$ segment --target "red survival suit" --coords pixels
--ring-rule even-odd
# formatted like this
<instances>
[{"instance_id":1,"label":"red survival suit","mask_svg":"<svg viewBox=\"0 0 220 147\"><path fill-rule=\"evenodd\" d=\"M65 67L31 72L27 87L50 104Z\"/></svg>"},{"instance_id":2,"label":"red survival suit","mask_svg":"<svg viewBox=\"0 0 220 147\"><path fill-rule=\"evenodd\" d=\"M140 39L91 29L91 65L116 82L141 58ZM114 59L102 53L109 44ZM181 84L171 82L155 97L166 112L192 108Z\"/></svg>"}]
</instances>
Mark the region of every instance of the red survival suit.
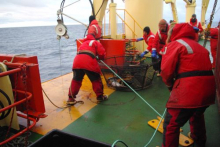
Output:
<instances>
[{"instance_id":1,"label":"red survival suit","mask_svg":"<svg viewBox=\"0 0 220 147\"><path fill-rule=\"evenodd\" d=\"M89 34L93 34L94 35L96 40L99 40L101 37L102 33L101 32L101 28L98 24L98 21L97 20L93 20L90 24L89 26L88 33Z\"/></svg>"},{"instance_id":2,"label":"red survival suit","mask_svg":"<svg viewBox=\"0 0 220 147\"><path fill-rule=\"evenodd\" d=\"M167 23L167 27L165 32L163 32L159 30L158 30L154 39L153 45L152 46L152 50L156 50L157 52L158 55L159 53L159 59L156 59L152 58L152 62L153 62L157 63L153 65L153 67L155 71L159 71L160 73L161 69L161 62L162 58L161 54L162 54L161 50L162 50L166 43L167 38L167 34L169 29L169 27Z\"/></svg>"},{"instance_id":3,"label":"red survival suit","mask_svg":"<svg viewBox=\"0 0 220 147\"><path fill-rule=\"evenodd\" d=\"M161 65L161 75L162 79L167 86L172 89L169 99L166 105L167 109L167 113L165 117L164 126L164 134L163 147L177 147L179 142L179 130L189 119L190 125L191 137L196 141L204 145L206 141L206 134L204 116L204 111L209 105L214 104L215 98L215 80L212 72L212 68L211 63L209 57L209 52L202 46L195 41L195 34L192 26L187 23L181 23L174 26L171 36L171 41L164 49L163 57Z\"/></svg>"},{"instance_id":4,"label":"red survival suit","mask_svg":"<svg viewBox=\"0 0 220 147\"><path fill-rule=\"evenodd\" d=\"M166 32L161 32L163 31L158 30L155 36L154 42L153 42L152 46L153 50L156 49L158 54L159 52L160 54L161 49L165 46L167 37L168 29L169 31L169 27L167 24L167 27Z\"/></svg>"},{"instance_id":5,"label":"red survival suit","mask_svg":"<svg viewBox=\"0 0 220 147\"><path fill-rule=\"evenodd\" d=\"M218 27L216 28L212 28L210 29L210 33L211 39L210 40L211 52L213 59L212 68L215 68L216 62L216 56L217 50L218 40L218 36L219 28Z\"/></svg>"},{"instance_id":6,"label":"red survival suit","mask_svg":"<svg viewBox=\"0 0 220 147\"><path fill-rule=\"evenodd\" d=\"M199 39L198 34L199 33L203 32L203 30L202 26L200 22L199 21L198 23L196 18L196 22L192 22L192 17L190 20L190 25L195 27L199 28L199 32L197 33L196 32L195 40L198 41Z\"/></svg>"},{"instance_id":7,"label":"red survival suit","mask_svg":"<svg viewBox=\"0 0 220 147\"><path fill-rule=\"evenodd\" d=\"M147 52L152 52L152 48L154 41L155 35L150 31L151 32L147 35L143 35L143 40L144 38L145 42L148 46L146 49Z\"/></svg>"},{"instance_id":8,"label":"red survival suit","mask_svg":"<svg viewBox=\"0 0 220 147\"><path fill-rule=\"evenodd\" d=\"M103 85L100 77L101 71L97 61L96 56L98 56L102 61L104 58L106 53L104 48L100 42L96 41L94 37L93 36L88 34L86 38L84 39L83 43L78 50L78 54L77 55L74 59L73 65L72 70L73 68L73 73L77 74L73 78L71 85L71 91L68 92L70 97L72 91L73 99L77 95L79 90L81 86L82 80L85 73L87 74L89 78L92 83L93 89L96 94L97 97L99 97L103 95ZM83 74L84 75L82 77L81 74Z\"/></svg>"}]
</instances>

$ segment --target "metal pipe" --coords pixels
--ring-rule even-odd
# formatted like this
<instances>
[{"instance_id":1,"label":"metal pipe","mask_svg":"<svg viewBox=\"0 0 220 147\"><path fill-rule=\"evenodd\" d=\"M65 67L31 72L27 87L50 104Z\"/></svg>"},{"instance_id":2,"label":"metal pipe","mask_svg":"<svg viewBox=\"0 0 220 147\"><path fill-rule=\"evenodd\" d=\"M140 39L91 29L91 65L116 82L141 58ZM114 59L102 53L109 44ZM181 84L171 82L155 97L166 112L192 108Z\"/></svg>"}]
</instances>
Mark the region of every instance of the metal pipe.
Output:
<instances>
[{"instance_id":1,"label":"metal pipe","mask_svg":"<svg viewBox=\"0 0 220 147\"><path fill-rule=\"evenodd\" d=\"M27 128L21 131L9 138L1 142L0 141L0 146L12 140L26 132L26 131L30 129L36 125L36 120L34 118L28 117L24 115L17 113L17 115L23 118L31 120L33 123Z\"/></svg>"},{"instance_id":2,"label":"metal pipe","mask_svg":"<svg viewBox=\"0 0 220 147\"><path fill-rule=\"evenodd\" d=\"M11 74L16 73L21 71L21 68L15 68L17 69L13 69L5 72L0 73L0 77L6 76Z\"/></svg>"},{"instance_id":3,"label":"metal pipe","mask_svg":"<svg viewBox=\"0 0 220 147\"><path fill-rule=\"evenodd\" d=\"M32 95L31 93L27 92L26 93L27 95L28 93L28 97L14 103L1 109L0 108L0 113L7 110L20 104L26 101L27 100L31 99ZM12 90L14 91L18 91L16 92L21 93L25 94L25 93L25 91L18 90Z\"/></svg>"}]
</instances>

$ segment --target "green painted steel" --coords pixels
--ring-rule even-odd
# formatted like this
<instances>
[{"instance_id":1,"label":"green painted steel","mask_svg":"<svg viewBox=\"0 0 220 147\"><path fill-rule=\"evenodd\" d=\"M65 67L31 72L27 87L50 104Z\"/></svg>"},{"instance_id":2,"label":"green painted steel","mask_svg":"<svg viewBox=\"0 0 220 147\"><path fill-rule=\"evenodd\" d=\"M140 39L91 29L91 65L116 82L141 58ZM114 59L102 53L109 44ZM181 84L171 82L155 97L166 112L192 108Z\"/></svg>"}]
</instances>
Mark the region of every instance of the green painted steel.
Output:
<instances>
[{"instance_id":1,"label":"green painted steel","mask_svg":"<svg viewBox=\"0 0 220 147\"><path fill-rule=\"evenodd\" d=\"M155 112L151 109L140 99L131 92L124 92L116 91L110 96L108 101L103 102L92 109L70 125L63 129L63 131L75 134L76 135L94 140L111 144L118 139L123 141L130 147L142 147L148 142L152 135L155 130L146 123L152 119L156 119L157 116ZM160 77L155 77L152 86L147 89L137 92L142 96L160 113L164 111L166 102L169 96L169 92ZM220 145L220 141L217 137L220 132L220 118L218 114L217 108L216 104L207 109L206 116L207 135L208 139L207 143L208 147ZM162 134L158 132L150 145L151 146L161 146L162 140ZM183 128L184 132L182 133L186 135L189 131L189 126L187 123Z\"/></svg>"},{"instance_id":2,"label":"green painted steel","mask_svg":"<svg viewBox=\"0 0 220 147\"><path fill-rule=\"evenodd\" d=\"M31 134L28 138L28 139L30 142L34 142L40 138L44 136L34 132L31 132Z\"/></svg>"},{"instance_id":3,"label":"green painted steel","mask_svg":"<svg viewBox=\"0 0 220 147\"><path fill-rule=\"evenodd\" d=\"M63 131L74 134L79 136L97 141L106 143L111 145L115 140L121 140L126 143L130 147L144 147L154 133L154 129L147 124L149 120L156 119L157 114L137 96L132 92L124 92L116 91L110 95L109 100L99 104L92 109L88 112L83 115L78 119L65 128L64 127ZM169 92L166 87L162 81L161 77L155 77L151 86L144 90L137 92L150 104L161 114L162 114L165 108L166 102L169 97ZM219 133L220 135L220 117L218 113L217 105L211 105L205 113L205 117L207 132L207 147L215 147L220 146ZM150 147L161 146L162 140L162 133L157 132L151 144L149 145ZM183 128L183 134L187 135L189 131L189 125L185 124Z\"/></svg>"}]
</instances>

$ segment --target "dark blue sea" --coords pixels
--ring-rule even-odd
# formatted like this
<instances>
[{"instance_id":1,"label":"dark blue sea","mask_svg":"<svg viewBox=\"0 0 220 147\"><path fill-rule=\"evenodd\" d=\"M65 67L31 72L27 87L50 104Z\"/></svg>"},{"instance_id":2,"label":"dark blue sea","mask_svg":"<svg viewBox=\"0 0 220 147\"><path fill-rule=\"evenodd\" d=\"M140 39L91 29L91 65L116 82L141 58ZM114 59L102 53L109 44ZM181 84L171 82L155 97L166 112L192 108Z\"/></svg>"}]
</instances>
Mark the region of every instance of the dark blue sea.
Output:
<instances>
[{"instance_id":1,"label":"dark blue sea","mask_svg":"<svg viewBox=\"0 0 220 147\"><path fill-rule=\"evenodd\" d=\"M86 29L84 25L67 25L69 39L61 38L61 40L56 39L57 36L55 32L55 26L28 27L12 28L0 28L0 54L25 54L29 56L37 56L40 70L41 82L43 82L65 74L72 72L72 66L73 60L76 54L76 39L84 38L84 34ZM121 29L121 25L118 25L119 29L119 34Z\"/></svg>"},{"instance_id":2,"label":"dark blue sea","mask_svg":"<svg viewBox=\"0 0 220 147\"><path fill-rule=\"evenodd\" d=\"M41 78L41 82L43 82L65 74L71 72L73 60L76 54L76 39L83 38L86 28L82 25L67 25L69 39L61 38L61 40L56 39L57 36L55 32L55 26L28 27L12 28L0 28L0 54L25 54L29 56L33 56L33 55L38 57L39 66ZM118 33L122 33L122 26L120 23L118 26ZM218 25L215 23L214 27ZM212 61L212 57L210 56L210 57Z\"/></svg>"},{"instance_id":3,"label":"dark blue sea","mask_svg":"<svg viewBox=\"0 0 220 147\"><path fill-rule=\"evenodd\" d=\"M0 28L0 54L25 54L29 56L33 55L38 57L39 66L41 78L41 82L43 82L59 76L67 73L71 72L72 65L73 59L76 54L76 42L75 40L83 37L86 28L81 25L70 25L72 26L67 26L68 30L69 39L61 38L60 41L56 39L55 26L32 27L10 28Z\"/></svg>"}]
</instances>

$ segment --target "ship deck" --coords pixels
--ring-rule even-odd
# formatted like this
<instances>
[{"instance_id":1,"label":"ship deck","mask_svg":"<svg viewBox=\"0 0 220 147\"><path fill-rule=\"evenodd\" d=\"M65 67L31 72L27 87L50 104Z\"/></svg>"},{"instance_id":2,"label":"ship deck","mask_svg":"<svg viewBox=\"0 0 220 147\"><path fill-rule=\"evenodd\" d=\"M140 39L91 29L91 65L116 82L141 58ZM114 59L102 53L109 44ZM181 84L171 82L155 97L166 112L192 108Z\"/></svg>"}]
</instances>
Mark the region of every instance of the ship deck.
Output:
<instances>
[{"instance_id":1,"label":"ship deck","mask_svg":"<svg viewBox=\"0 0 220 147\"><path fill-rule=\"evenodd\" d=\"M85 77L79 93L77 96L77 100L83 100L84 104L79 103L73 106L64 109L58 108L51 104L47 97L44 94L44 99L46 110L48 117L40 119L37 123L35 127L31 129L32 134L29 138L30 141L34 142L46 134L54 129L59 129L59 130L96 141L105 143L111 145L116 140L121 140L126 143L130 147L144 147L148 142L155 131L152 127L148 125L148 120L157 119L157 114L141 99L133 92L129 92L115 91L108 88L103 77L102 78L104 85L104 93L109 95L109 99L97 105L95 94L92 90L91 82ZM150 87L146 89L137 92L153 107L161 114L164 112L166 103L169 97L169 92L165 85L162 81L161 77L157 77L155 76ZM72 78L72 73L67 74L46 82L42 83L42 87L52 101L57 105L61 107L66 105L68 89ZM215 147L220 146L219 133L220 135L220 116L218 112L217 104L213 104L205 111L205 118L207 134L207 147ZM149 146L152 147L161 146L162 142L162 134L158 131ZM189 124L187 123L183 128L182 134L187 135L189 131ZM21 124L25 126L26 121L19 120Z\"/></svg>"},{"instance_id":2,"label":"ship deck","mask_svg":"<svg viewBox=\"0 0 220 147\"><path fill-rule=\"evenodd\" d=\"M106 101L99 104L95 104L95 95L92 91L91 84L87 78L85 78L84 83L77 98L79 100L83 100L85 104L77 104L68 108L62 109L54 107L44 96L45 101L46 113L48 117L40 120L32 130L32 135L29 139L32 141L36 141L40 137L45 134L54 129L58 129L82 137L105 143L110 144L110 145L116 140L122 140L130 147L144 147L154 133L154 129L148 125L148 121L157 118L157 114L133 92L126 92L114 91L110 89L105 85L104 91L109 94L109 99ZM161 115L164 111L166 102L169 96L169 92L160 77L155 77L151 86L147 89L139 91L138 92L141 96L157 110ZM53 102L60 106L65 105L68 87L72 77L71 73L41 84L42 86ZM207 147L218 146L220 145L220 141L217 136L220 134L220 118L218 112L217 105L211 105L205 113L206 126L207 130ZM162 140L162 133L157 132L154 138L149 146L161 146ZM183 128L183 134L186 135L189 131L189 126L187 123Z\"/></svg>"}]
</instances>

